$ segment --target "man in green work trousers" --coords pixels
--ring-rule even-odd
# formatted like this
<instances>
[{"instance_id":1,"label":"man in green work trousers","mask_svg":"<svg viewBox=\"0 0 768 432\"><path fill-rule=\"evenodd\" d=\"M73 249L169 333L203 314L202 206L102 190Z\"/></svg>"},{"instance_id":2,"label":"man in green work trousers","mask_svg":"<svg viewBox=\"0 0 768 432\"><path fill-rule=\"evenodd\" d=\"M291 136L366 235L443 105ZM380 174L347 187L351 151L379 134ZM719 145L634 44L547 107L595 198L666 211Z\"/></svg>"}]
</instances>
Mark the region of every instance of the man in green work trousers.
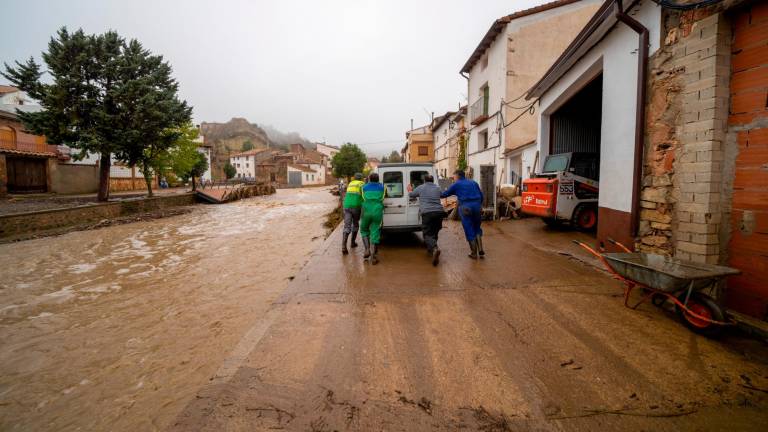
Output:
<instances>
[{"instance_id":1,"label":"man in green work trousers","mask_svg":"<svg viewBox=\"0 0 768 432\"><path fill-rule=\"evenodd\" d=\"M379 181L379 176L376 172L369 175L368 182L362 188L362 196L363 200L362 209L362 214L360 224L360 232L365 249L364 258L368 259L370 256L370 262L374 265L378 263L378 245L380 241L380 233L383 215L383 201L385 194L385 190L383 186Z\"/></svg>"},{"instance_id":2,"label":"man in green work trousers","mask_svg":"<svg viewBox=\"0 0 768 432\"><path fill-rule=\"evenodd\" d=\"M363 174L356 173L353 180L347 186L343 202L343 239L342 252L344 255L348 254L347 244L348 238L351 233L351 242L350 246L353 248L357 247L356 239L358 231L361 214L362 198Z\"/></svg>"}]
</instances>

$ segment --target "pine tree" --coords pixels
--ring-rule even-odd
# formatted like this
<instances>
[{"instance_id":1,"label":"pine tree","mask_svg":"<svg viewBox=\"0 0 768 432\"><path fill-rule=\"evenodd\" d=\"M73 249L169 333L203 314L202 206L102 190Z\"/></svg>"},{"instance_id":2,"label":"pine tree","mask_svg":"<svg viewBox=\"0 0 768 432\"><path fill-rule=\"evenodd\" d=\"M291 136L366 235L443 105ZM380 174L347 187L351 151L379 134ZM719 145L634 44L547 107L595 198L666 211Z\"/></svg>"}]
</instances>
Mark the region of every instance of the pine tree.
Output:
<instances>
[{"instance_id":1,"label":"pine tree","mask_svg":"<svg viewBox=\"0 0 768 432\"><path fill-rule=\"evenodd\" d=\"M71 33L63 27L49 42L47 51L41 55L51 77L50 84L41 80L43 73L40 66L31 58L25 63L15 62L15 66L5 65L4 77L39 103L44 111L33 113L20 112L18 117L32 133L45 136L49 142L66 145L78 150L75 159L81 159L92 153L100 156L98 200L105 201L109 199L109 174L112 157L131 165L147 158L145 151L148 146L164 146L174 138L168 129L189 120L192 110L176 98L177 84L170 76L170 66L159 56L153 56L134 40L128 43L115 32L110 31L100 35L86 35L81 29ZM150 150L150 155L157 152Z\"/></svg>"}]
</instances>

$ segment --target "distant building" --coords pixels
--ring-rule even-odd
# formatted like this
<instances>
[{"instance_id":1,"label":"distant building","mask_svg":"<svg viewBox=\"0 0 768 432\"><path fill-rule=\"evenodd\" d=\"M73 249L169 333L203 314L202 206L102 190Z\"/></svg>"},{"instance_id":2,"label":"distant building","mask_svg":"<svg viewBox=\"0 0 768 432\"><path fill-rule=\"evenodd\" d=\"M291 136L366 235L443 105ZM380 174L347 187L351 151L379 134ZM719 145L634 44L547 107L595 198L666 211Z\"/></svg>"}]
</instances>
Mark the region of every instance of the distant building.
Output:
<instances>
[{"instance_id":1,"label":"distant building","mask_svg":"<svg viewBox=\"0 0 768 432\"><path fill-rule=\"evenodd\" d=\"M256 164L263 159L258 156L265 154L269 154L270 149L255 149L253 150L231 154L229 158L231 164L236 170L235 178L240 179L256 179Z\"/></svg>"},{"instance_id":2,"label":"distant building","mask_svg":"<svg viewBox=\"0 0 768 432\"><path fill-rule=\"evenodd\" d=\"M316 143L316 150L321 153L327 156L330 161L336 153L340 151L339 147L326 144L327 143Z\"/></svg>"},{"instance_id":3,"label":"distant building","mask_svg":"<svg viewBox=\"0 0 768 432\"><path fill-rule=\"evenodd\" d=\"M201 177L202 181L212 181L212 145L206 142L204 135L203 136L201 132L196 140L197 146L197 151L205 156L207 163L208 168ZM199 124L197 127L200 132Z\"/></svg>"},{"instance_id":4,"label":"distant building","mask_svg":"<svg viewBox=\"0 0 768 432\"><path fill-rule=\"evenodd\" d=\"M374 157L369 157L366 162L365 167L368 171L372 171L376 169L379 165L381 162L380 160Z\"/></svg>"},{"instance_id":5,"label":"distant building","mask_svg":"<svg viewBox=\"0 0 768 432\"><path fill-rule=\"evenodd\" d=\"M434 162L434 149L433 136L430 125L426 125L406 132L406 144L402 151L403 160L407 163L430 162Z\"/></svg>"},{"instance_id":6,"label":"distant building","mask_svg":"<svg viewBox=\"0 0 768 432\"><path fill-rule=\"evenodd\" d=\"M459 146L463 139L466 146L466 129L464 121L467 109L466 104L456 112L447 112L446 114L435 119L432 126L435 151L435 167L439 178L449 178L457 168L457 163L459 151Z\"/></svg>"}]
</instances>

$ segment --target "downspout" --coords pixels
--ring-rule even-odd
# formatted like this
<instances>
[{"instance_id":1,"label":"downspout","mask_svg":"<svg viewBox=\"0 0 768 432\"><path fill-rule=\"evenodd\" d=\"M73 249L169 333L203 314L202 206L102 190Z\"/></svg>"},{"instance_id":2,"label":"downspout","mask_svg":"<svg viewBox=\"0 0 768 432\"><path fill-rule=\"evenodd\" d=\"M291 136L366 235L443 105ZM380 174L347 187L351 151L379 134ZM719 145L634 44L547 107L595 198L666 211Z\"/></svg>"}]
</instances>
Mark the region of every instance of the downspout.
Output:
<instances>
[{"instance_id":1,"label":"downspout","mask_svg":"<svg viewBox=\"0 0 768 432\"><path fill-rule=\"evenodd\" d=\"M649 30L638 21L626 14L623 9L622 0L616 0L616 18L637 33L639 37L638 48L638 61L637 84L635 129L633 185L632 192L631 232L633 236L638 236L640 201L639 197L642 184L643 152L644 143L646 87L648 64L649 40Z\"/></svg>"}]
</instances>

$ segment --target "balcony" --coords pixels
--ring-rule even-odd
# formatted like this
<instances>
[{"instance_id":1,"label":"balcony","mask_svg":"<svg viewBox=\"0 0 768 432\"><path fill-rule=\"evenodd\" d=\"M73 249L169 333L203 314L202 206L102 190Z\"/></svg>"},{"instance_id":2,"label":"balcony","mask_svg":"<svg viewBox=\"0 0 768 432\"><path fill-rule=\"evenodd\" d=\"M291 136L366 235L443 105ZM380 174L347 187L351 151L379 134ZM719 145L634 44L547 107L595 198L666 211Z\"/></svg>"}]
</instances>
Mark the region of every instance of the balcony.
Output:
<instances>
[{"instance_id":1,"label":"balcony","mask_svg":"<svg viewBox=\"0 0 768 432\"><path fill-rule=\"evenodd\" d=\"M488 109L488 99L486 96L482 96L470 106L470 122L473 126L481 123L489 118Z\"/></svg>"},{"instance_id":2,"label":"balcony","mask_svg":"<svg viewBox=\"0 0 768 432\"><path fill-rule=\"evenodd\" d=\"M16 139L0 139L0 150L8 150L19 153L24 153L49 156L57 156L57 145L48 145L42 137L32 139L24 137L16 137Z\"/></svg>"}]
</instances>

